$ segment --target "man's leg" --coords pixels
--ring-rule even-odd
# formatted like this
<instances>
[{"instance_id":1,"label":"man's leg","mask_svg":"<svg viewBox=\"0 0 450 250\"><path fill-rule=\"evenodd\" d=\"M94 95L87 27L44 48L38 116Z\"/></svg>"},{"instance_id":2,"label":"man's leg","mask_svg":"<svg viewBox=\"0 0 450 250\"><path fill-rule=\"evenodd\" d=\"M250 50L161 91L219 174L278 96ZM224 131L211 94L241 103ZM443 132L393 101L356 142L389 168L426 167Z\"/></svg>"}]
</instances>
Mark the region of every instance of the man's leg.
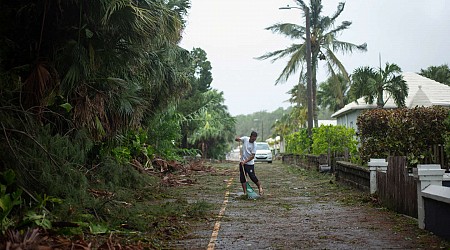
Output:
<instances>
[{"instance_id":1,"label":"man's leg","mask_svg":"<svg viewBox=\"0 0 450 250\"><path fill-rule=\"evenodd\" d=\"M246 180L244 170L244 166L240 165L239 167L240 175L240 180L243 190L245 196L246 194Z\"/></svg>"},{"instance_id":2,"label":"man's leg","mask_svg":"<svg viewBox=\"0 0 450 250\"><path fill-rule=\"evenodd\" d=\"M260 182L259 180L256 184L258 188L260 196L261 195L265 194L264 193L264 191Z\"/></svg>"},{"instance_id":3,"label":"man's leg","mask_svg":"<svg viewBox=\"0 0 450 250\"><path fill-rule=\"evenodd\" d=\"M257 185L259 192L260 196L261 195L265 192L264 191L262 187L261 183L256 176L254 168L254 165L247 165L248 169L248 174L251 180Z\"/></svg>"}]
</instances>

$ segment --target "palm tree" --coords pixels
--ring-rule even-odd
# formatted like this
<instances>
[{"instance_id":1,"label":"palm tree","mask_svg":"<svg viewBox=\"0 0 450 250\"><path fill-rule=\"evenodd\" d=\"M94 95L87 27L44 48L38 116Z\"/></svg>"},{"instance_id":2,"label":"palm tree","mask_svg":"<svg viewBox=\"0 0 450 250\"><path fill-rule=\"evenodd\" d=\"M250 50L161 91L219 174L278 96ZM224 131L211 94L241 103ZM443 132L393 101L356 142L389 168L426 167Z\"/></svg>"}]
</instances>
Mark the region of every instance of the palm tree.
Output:
<instances>
[{"instance_id":1,"label":"palm tree","mask_svg":"<svg viewBox=\"0 0 450 250\"><path fill-rule=\"evenodd\" d=\"M386 63L384 70L380 67L378 71L368 66L356 68L352 76L352 84L350 91L351 96L356 99L363 97L367 103L372 104L376 97L376 103L378 108L383 108L386 102L383 95L385 91L390 95L388 98L392 97L398 107L405 107L405 100L408 95L408 87L401 73L401 69L398 65Z\"/></svg>"},{"instance_id":2,"label":"palm tree","mask_svg":"<svg viewBox=\"0 0 450 250\"><path fill-rule=\"evenodd\" d=\"M319 60L324 60L329 73L333 76L338 72L348 79L348 74L344 66L338 58L335 52L351 53L355 50L366 51L367 47L366 43L359 45L354 44L337 40L337 36L343 31L349 28L352 22L344 21L339 25L335 26L336 20L344 9L345 3L342 2L338 4L337 11L331 16L321 16L322 6L321 0L310 0L310 15L306 18L310 19L311 42L312 88L313 108L317 109L316 95L317 83L316 74ZM290 56L289 61L276 81L276 84L284 82L301 67L301 75L299 83L305 79L303 72L303 67L306 60L306 36L306 28L297 24L287 23L281 23L265 28L275 33L278 33L295 40L300 38L301 42L297 44L293 44L288 48L267 53L257 58L261 60L270 58L274 61L285 57ZM304 1L300 0L295 0L302 9L308 8ZM317 114L314 114L314 125L318 127Z\"/></svg>"},{"instance_id":3,"label":"palm tree","mask_svg":"<svg viewBox=\"0 0 450 250\"><path fill-rule=\"evenodd\" d=\"M324 82L319 85L319 89L317 95L318 105L324 108L328 108L330 111L335 112L340 109L344 107L349 102L349 98L348 93L350 87L350 83L343 75L339 74L329 78Z\"/></svg>"},{"instance_id":4,"label":"palm tree","mask_svg":"<svg viewBox=\"0 0 450 250\"><path fill-rule=\"evenodd\" d=\"M447 85L450 86L450 70L448 64L443 64L445 65L435 66L431 66L426 69L421 69L419 74L428 78Z\"/></svg>"},{"instance_id":5,"label":"palm tree","mask_svg":"<svg viewBox=\"0 0 450 250\"><path fill-rule=\"evenodd\" d=\"M287 92L292 96L289 98L289 102L292 103L297 103L297 106L307 108L307 100L308 102L307 95L307 90L305 85L303 84L298 84L295 86L290 90Z\"/></svg>"},{"instance_id":6,"label":"palm tree","mask_svg":"<svg viewBox=\"0 0 450 250\"><path fill-rule=\"evenodd\" d=\"M218 157L226 152L228 143L232 140L235 134L235 119L229 114L225 105L223 105L224 100L223 93L213 89L202 94L203 98L202 99L207 101L200 109L186 118L190 120L190 122L195 121L197 122L197 127L190 134L188 140L189 143L201 151L204 158L211 157Z\"/></svg>"},{"instance_id":7,"label":"palm tree","mask_svg":"<svg viewBox=\"0 0 450 250\"><path fill-rule=\"evenodd\" d=\"M1 2L0 6L3 11L4 28L0 32L0 44L2 57L0 71L16 77L22 81L21 102L25 108L32 108L36 113L46 115L42 110L58 107L61 103L74 108L70 110L71 119L78 128L86 127L95 138L110 137L122 130L132 127L138 127L144 118L166 108L170 102L179 99L189 86L186 76L179 72L190 53L177 45L181 37L183 22L180 18L189 0L171 1L169 6L160 1L97 0L53 1L41 1Z\"/></svg>"}]
</instances>

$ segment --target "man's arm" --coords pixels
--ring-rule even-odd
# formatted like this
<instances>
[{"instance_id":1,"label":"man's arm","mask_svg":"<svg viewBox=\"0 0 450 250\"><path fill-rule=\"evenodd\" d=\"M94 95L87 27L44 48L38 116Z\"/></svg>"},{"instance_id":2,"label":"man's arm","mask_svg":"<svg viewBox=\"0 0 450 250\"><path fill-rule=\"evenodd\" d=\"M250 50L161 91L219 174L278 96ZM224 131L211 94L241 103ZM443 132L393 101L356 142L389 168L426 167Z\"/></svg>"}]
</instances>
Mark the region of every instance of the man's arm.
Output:
<instances>
[{"instance_id":1,"label":"man's arm","mask_svg":"<svg viewBox=\"0 0 450 250\"><path fill-rule=\"evenodd\" d=\"M246 159L241 163L245 164L250 161L254 159L255 158L255 154L253 154L248 158Z\"/></svg>"},{"instance_id":2,"label":"man's arm","mask_svg":"<svg viewBox=\"0 0 450 250\"><path fill-rule=\"evenodd\" d=\"M241 141L240 137L236 137L235 140L235 141L240 142Z\"/></svg>"}]
</instances>

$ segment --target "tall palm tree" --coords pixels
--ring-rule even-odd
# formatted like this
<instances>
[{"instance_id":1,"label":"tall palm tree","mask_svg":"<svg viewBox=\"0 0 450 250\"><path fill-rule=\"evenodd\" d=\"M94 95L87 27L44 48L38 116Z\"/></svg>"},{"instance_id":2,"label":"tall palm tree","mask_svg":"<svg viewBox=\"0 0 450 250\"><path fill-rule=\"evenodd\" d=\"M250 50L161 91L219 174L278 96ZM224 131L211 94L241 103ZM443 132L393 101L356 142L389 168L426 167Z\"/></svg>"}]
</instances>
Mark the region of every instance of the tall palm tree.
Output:
<instances>
[{"instance_id":1,"label":"tall palm tree","mask_svg":"<svg viewBox=\"0 0 450 250\"><path fill-rule=\"evenodd\" d=\"M372 104L376 98L376 104L378 108L383 108L387 100L384 100L384 92L390 95L388 98L392 97L398 107L405 107L405 100L408 95L408 87L401 73L401 69L398 65L386 63L384 70L381 67L377 70L367 66L355 69L351 77L352 79L352 84L350 91L351 96L356 99L363 97L367 103Z\"/></svg>"},{"instance_id":2,"label":"tall palm tree","mask_svg":"<svg viewBox=\"0 0 450 250\"><path fill-rule=\"evenodd\" d=\"M309 8L303 0L296 0L296 3L303 9L310 8L310 15L306 18L310 19L311 44L312 86L312 94L314 111L317 109L316 95L317 83L316 75L318 67L319 60L324 60L329 73L333 76L339 72L348 79L348 74L344 66L338 58L336 52L351 53L356 50L363 51L367 51L367 44L356 45L348 42L337 40L337 36L343 31L349 28L352 23L348 21L343 21L340 25L335 25L337 19L344 9L345 3L342 2L338 4L336 12L331 16L322 16L322 0L311 0ZM257 58L261 60L272 58L272 62L290 55L290 59L277 80L276 83L284 82L301 67L301 73L300 82L306 78L303 75L303 67L306 60L306 28L297 24L287 23L281 23L266 28L274 33L278 33L295 40L300 39L300 43L294 43L288 48L267 53ZM317 114L314 114L314 121L316 127L318 125Z\"/></svg>"},{"instance_id":3,"label":"tall palm tree","mask_svg":"<svg viewBox=\"0 0 450 250\"><path fill-rule=\"evenodd\" d=\"M340 109L344 107L349 101L349 97L348 92L350 88L350 83L343 75L339 74L338 75L329 77L326 81L320 84L317 94L318 105L324 108L328 108L330 111L335 112Z\"/></svg>"}]
</instances>

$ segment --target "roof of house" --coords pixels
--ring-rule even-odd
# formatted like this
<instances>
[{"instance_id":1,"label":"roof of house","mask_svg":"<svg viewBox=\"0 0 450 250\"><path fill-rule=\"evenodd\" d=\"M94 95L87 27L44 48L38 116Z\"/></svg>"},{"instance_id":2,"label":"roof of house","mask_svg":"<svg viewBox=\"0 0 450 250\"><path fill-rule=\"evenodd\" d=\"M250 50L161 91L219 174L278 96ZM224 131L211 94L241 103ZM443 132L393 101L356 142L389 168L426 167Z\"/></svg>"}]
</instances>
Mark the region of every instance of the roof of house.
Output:
<instances>
[{"instance_id":1,"label":"roof of house","mask_svg":"<svg viewBox=\"0 0 450 250\"><path fill-rule=\"evenodd\" d=\"M424 106L426 107L435 105L440 106L450 106L450 86L440 83L412 72L405 72L401 74L409 87L408 96L405 101L406 107L411 108L418 106ZM365 109L371 109L376 108L376 103L370 104L366 103L363 97L357 100L357 102L353 102L346 105L341 109L335 112L331 117L335 118L352 111L352 110ZM390 97L385 91L384 96L385 104L384 108L397 108L397 107L392 97Z\"/></svg>"}]
</instances>

